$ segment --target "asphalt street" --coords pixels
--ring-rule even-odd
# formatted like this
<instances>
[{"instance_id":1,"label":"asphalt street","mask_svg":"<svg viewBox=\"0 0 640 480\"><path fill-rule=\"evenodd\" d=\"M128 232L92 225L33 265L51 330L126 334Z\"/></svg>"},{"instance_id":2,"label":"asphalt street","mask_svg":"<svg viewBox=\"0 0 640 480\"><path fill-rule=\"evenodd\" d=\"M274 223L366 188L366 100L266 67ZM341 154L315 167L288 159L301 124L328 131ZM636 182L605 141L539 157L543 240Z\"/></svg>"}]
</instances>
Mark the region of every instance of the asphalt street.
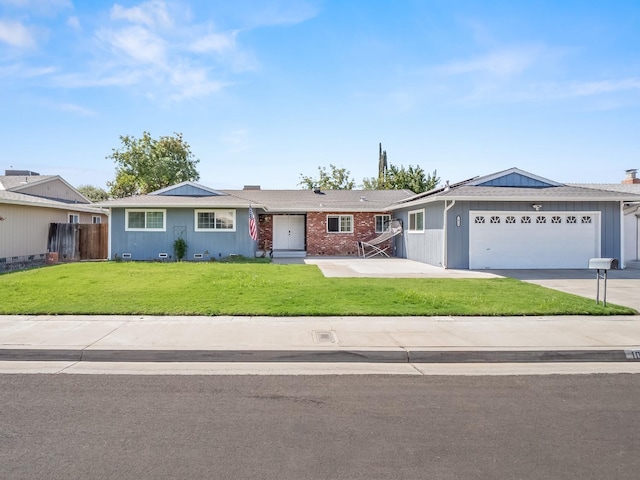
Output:
<instances>
[{"instance_id":1,"label":"asphalt street","mask_svg":"<svg viewBox=\"0 0 640 480\"><path fill-rule=\"evenodd\" d=\"M0 375L0 478L17 479L279 479L595 479L636 478L640 467L640 408L640 375L600 375L434 377L380 376L156 376L92 375Z\"/></svg>"}]
</instances>

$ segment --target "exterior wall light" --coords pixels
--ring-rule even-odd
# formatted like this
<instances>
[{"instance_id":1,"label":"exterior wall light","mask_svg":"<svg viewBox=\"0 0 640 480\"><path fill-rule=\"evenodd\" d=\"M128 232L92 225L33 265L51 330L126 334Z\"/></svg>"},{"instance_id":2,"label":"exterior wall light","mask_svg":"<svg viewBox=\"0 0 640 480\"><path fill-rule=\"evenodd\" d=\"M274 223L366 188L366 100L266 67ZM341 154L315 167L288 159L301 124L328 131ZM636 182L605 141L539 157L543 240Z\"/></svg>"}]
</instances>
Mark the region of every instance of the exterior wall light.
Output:
<instances>
[{"instance_id":1,"label":"exterior wall light","mask_svg":"<svg viewBox=\"0 0 640 480\"><path fill-rule=\"evenodd\" d=\"M540 204L533 204L532 207L534 210L539 211L542 207L542 205Z\"/></svg>"}]
</instances>

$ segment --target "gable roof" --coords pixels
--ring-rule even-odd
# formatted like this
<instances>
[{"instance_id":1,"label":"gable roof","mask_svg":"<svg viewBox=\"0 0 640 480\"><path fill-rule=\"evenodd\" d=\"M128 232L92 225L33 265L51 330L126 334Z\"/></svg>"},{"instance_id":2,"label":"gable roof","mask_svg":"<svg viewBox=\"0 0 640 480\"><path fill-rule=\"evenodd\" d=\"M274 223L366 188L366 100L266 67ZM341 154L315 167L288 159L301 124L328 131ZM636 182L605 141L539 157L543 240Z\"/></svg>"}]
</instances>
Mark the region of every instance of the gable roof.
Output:
<instances>
[{"instance_id":1,"label":"gable roof","mask_svg":"<svg viewBox=\"0 0 640 480\"><path fill-rule=\"evenodd\" d=\"M54 199L63 202L75 204L78 203L91 203L91 201L65 180L58 175L5 175L0 177L0 190L16 192L39 197ZM57 184L62 184L66 189L67 194L69 194L69 198L61 198L55 195L43 195L37 192L42 190L38 187L44 187L46 183ZM53 187L53 193L57 189Z\"/></svg>"},{"instance_id":2,"label":"gable roof","mask_svg":"<svg viewBox=\"0 0 640 480\"><path fill-rule=\"evenodd\" d=\"M447 185L400 201L390 207L391 210L420 205L427 203L449 200L472 201L608 201L640 201L640 191L636 194L617 191L601 190L572 185L565 185L524 171L516 168L512 168L507 170L484 176L475 177L452 185Z\"/></svg>"},{"instance_id":3,"label":"gable roof","mask_svg":"<svg viewBox=\"0 0 640 480\"><path fill-rule=\"evenodd\" d=\"M185 196L201 196L224 195L224 193L192 181L185 181L178 184L166 187L149 193L149 195L162 195Z\"/></svg>"}]
</instances>

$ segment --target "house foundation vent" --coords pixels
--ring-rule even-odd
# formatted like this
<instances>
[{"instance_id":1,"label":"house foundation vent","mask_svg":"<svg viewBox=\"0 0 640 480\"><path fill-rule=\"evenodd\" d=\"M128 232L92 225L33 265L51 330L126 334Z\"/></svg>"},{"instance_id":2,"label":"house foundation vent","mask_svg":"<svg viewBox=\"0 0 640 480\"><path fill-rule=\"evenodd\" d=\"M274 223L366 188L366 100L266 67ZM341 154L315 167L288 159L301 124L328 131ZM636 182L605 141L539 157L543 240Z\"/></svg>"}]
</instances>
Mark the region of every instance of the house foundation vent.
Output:
<instances>
[{"instance_id":1,"label":"house foundation vent","mask_svg":"<svg viewBox=\"0 0 640 480\"><path fill-rule=\"evenodd\" d=\"M123 253L122 256L123 259L131 259L132 255L131 253Z\"/></svg>"},{"instance_id":2,"label":"house foundation vent","mask_svg":"<svg viewBox=\"0 0 640 480\"><path fill-rule=\"evenodd\" d=\"M194 259L201 259L203 258L203 254L201 253L197 253L195 254L194 255Z\"/></svg>"},{"instance_id":3,"label":"house foundation vent","mask_svg":"<svg viewBox=\"0 0 640 480\"><path fill-rule=\"evenodd\" d=\"M164 258L165 259L169 257L170 256L166 253L159 253L158 257L160 258Z\"/></svg>"}]
</instances>

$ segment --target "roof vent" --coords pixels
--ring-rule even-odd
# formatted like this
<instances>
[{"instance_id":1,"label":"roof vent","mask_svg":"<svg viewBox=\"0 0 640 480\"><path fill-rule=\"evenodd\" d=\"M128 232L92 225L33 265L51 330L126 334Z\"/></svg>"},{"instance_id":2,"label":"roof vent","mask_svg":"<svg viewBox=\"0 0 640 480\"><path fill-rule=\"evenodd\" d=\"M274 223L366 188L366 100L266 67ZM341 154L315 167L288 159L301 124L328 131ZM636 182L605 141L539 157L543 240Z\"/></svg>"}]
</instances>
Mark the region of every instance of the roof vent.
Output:
<instances>
[{"instance_id":1,"label":"roof vent","mask_svg":"<svg viewBox=\"0 0 640 480\"><path fill-rule=\"evenodd\" d=\"M243 190L261 190L261 186L259 185L244 185Z\"/></svg>"},{"instance_id":2,"label":"roof vent","mask_svg":"<svg viewBox=\"0 0 640 480\"><path fill-rule=\"evenodd\" d=\"M447 192L450 188L449 180L448 179L445 183L444 190L444 192Z\"/></svg>"},{"instance_id":3,"label":"roof vent","mask_svg":"<svg viewBox=\"0 0 640 480\"><path fill-rule=\"evenodd\" d=\"M368 200L367 199L366 196L361 196L360 198L360 202L364 202Z\"/></svg>"},{"instance_id":4,"label":"roof vent","mask_svg":"<svg viewBox=\"0 0 640 480\"><path fill-rule=\"evenodd\" d=\"M316 194L322 194L321 189L319 188L314 188L313 192Z\"/></svg>"}]
</instances>

